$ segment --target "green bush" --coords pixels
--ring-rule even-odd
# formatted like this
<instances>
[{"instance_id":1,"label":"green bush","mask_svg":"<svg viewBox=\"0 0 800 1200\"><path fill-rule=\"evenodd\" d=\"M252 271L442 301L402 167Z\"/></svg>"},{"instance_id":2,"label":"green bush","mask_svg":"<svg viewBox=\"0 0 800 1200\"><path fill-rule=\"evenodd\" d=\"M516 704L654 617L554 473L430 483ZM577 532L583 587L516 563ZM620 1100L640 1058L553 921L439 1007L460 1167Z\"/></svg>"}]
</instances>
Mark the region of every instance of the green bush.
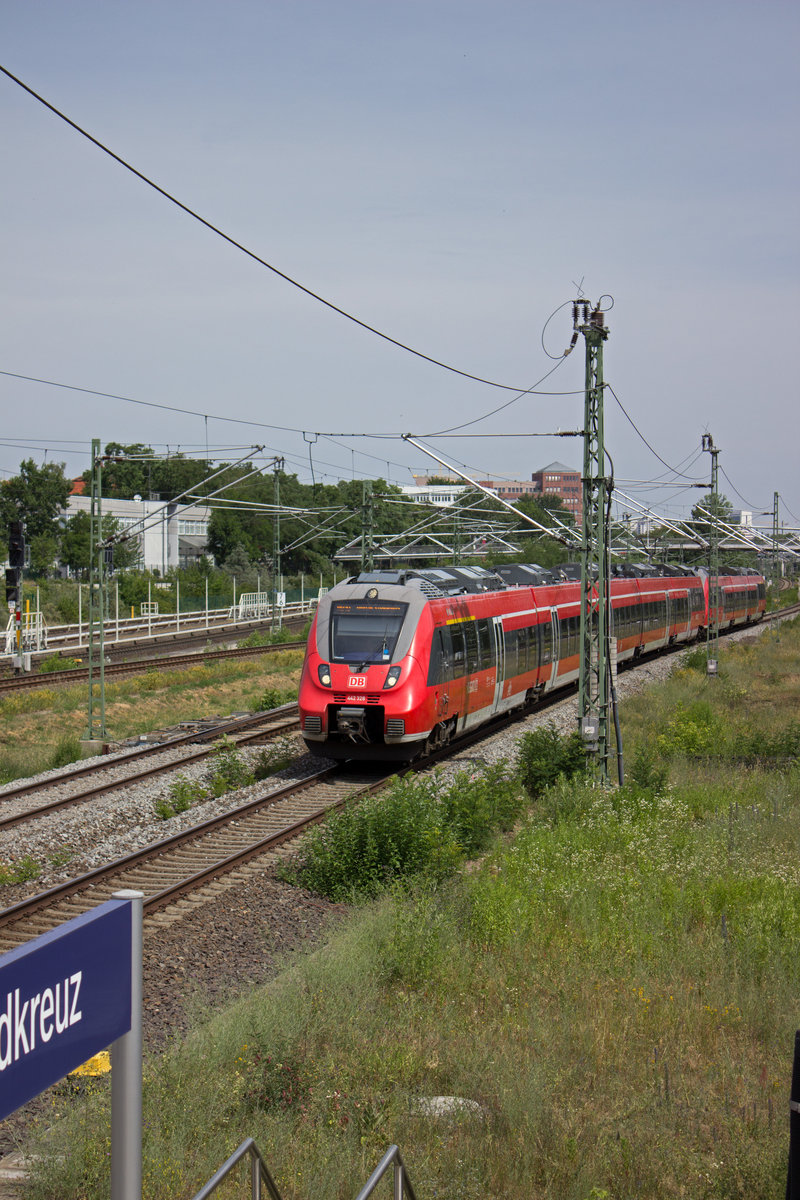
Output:
<instances>
[{"instance_id":1,"label":"green bush","mask_svg":"<svg viewBox=\"0 0 800 1200\"><path fill-rule=\"evenodd\" d=\"M564 736L559 734L554 724L550 724L523 735L518 754L517 769L524 787L532 799L537 799L562 776L569 779L586 770L586 752L581 737L577 732Z\"/></svg>"},{"instance_id":2,"label":"green bush","mask_svg":"<svg viewBox=\"0 0 800 1200\"><path fill-rule=\"evenodd\" d=\"M72 670L82 666L80 660L68 657L63 657L55 653L40 661L38 668L40 673L46 673Z\"/></svg>"},{"instance_id":3,"label":"green bush","mask_svg":"<svg viewBox=\"0 0 800 1200\"><path fill-rule=\"evenodd\" d=\"M273 687L269 687L263 692L257 701L252 711L256 712L269 711L296 700L296 691L284 690Z\"/></svg>"},{"instance_id":4,"label":"green bush","mask_svg":"<svg viewBox=\"0 0 800 1200\"><path fill-rule=\"evenodd\" d=\"M792 721L781 729L765 731L755 730L741 740L740 751L746 755L759 758L779 758L794 760L800 757L800 722Z\"/></svg>"},{"instance_id":5,"label":"green bush","mask_svg":"<svg viewBox=\"0 0 800 1200\"><path fill-rule=\"evenodd\" d=\"M650 743L644 743L638 747L633 757L631 765L626 774L626 782L639 790L654 794L663 791L668 781L669 768L667 763L658 756Z\"/></svg>"},{"instance_id":6,"label":"green bush","mask_svg":"<svg viewBox=\"0 0 800 1200\"><path fill-rule=\"evenodd\" d=\"M659 752L667 757L675 755L688 757L705 756L723 753L725 749L725 726L720 716L714 710L708 701L699 700L687 705L679 705L676 715L668 724L665 732L656 738Z\"/></svg>"},{"instance_id":7,"label":"green bush","mask_svg":"<svg viewBox=\"0 0 800 1200\"><path fill-rule=\"evenodd\" d=\"M452 873L465 858L487 847L493 830L507 828L522 807L518 779L507 774L502 764L478 775L458 774L447 784L438 776L396 778L382 794L348 805L311 833L303 859L287 875L295 881L336 901L380 894L393 880L422 875L438 880Z\"/></svg>"}]
</instances>

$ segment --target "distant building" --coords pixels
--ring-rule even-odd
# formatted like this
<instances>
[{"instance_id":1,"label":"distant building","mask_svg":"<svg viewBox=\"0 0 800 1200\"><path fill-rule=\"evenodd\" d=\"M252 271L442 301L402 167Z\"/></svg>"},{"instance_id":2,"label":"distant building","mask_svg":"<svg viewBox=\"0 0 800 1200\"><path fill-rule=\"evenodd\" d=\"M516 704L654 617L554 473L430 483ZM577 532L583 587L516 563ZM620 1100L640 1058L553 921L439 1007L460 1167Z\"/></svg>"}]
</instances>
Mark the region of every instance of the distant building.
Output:
<instances>
[{"instance_id":1,"label":"distant building","mask_svg":"<svg viewBox=\"0 0 800 1200\"><path fill-rule=\"evenodd\" d=\"M501 499L511 503L524 498L536 499L544 495L556 496L578 525L582 524L582 488L580 472L558 462L554 462L532 473L530 481L483 479L475 481L494 493ZM415 492L420 500L428 500L428 493L440 493L443 497L448 490L456 494L465 491L468 485L458 486L459 478L445 473L437 475L413 475L417 488L402 488L407 494ZM448 488L441 484L429 485L429 479L452 479L452 485ZM442 504L453 503L453 499L431 498L430 502Z\"/></svg>"},{"instance_id":2,"label":"distant building","mask_svg":"<svg viewBox=\"0 0 800 1200\"><path fill-rule=\"evenodd\" d=\"M557 460L534 472L531 478L541 494L557 495L563 505L572 515L576 524L582 524L582 485L580 472L568 467Z\"/></svg>"},{"instance_id":3,"label":"distant building","mask_svg":"<svg viewBox=\"0 0 800 1200\"><path fill-rule=\"evenodd\" d=\"M402 493L411 499L423 503L427 503L441 507L450 506L455 503L457 497L469 490L468 485L455 483L449 484L436 484L432 485L422 484L401 486Z\"/></svg>"},{"instance_id":4,"label":"distant building","mask_svg":"<svg viewBox=\"0 0 800 1200\"><path fill-rule=\"evenodd\" d=\"M188 506L143 499L124 500L102 497L102 515L113 517L118 523L121 532L129 532L138 541L140 553L139 565L144 569L165 574L171 569L193 565L207 555L208 527L211 511L207 505ZM74 493L68 497L65 516L70 517L79 512L90 513L92 500L89 495Z\"/></svg>"}]
</instances>

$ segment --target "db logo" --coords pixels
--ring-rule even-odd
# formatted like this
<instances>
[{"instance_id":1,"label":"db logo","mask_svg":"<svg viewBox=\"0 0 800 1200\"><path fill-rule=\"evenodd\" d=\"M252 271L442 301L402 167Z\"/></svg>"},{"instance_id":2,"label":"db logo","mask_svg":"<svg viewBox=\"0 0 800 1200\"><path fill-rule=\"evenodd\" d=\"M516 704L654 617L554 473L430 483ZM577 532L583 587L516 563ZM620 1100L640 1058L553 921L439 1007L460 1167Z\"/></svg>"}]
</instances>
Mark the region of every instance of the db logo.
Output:
<instances>
[{"instance_id":1,"label":"db logo","mask_svg":"<svg viewBox=\"0 0 800 1200\"><path fill-rule=\"evenodd\" d=\"M367 680L367 676L353 676L351 675L348 680L348 689L362 689L366 688Z\"/></svg>"}]
</instances>

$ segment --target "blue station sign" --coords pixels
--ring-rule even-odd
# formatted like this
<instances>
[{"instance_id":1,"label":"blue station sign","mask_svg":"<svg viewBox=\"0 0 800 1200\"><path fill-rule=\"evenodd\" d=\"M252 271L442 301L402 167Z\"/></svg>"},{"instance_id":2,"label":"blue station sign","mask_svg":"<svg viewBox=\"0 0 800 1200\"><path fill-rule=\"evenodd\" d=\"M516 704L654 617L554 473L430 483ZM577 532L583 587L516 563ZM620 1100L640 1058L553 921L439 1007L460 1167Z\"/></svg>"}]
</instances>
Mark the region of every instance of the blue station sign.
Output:
<instances>
[{"instance_id":1,"label":"blue station sign","mask_svg":"<svg viewBox=\"0 0 800 1200\"><path fill-rule=\"evenodd\" d=\"M0 1121L131 1029L132 943L132 906L129 900L115 898L0 957Z\"/></svg>"}]
</instances>

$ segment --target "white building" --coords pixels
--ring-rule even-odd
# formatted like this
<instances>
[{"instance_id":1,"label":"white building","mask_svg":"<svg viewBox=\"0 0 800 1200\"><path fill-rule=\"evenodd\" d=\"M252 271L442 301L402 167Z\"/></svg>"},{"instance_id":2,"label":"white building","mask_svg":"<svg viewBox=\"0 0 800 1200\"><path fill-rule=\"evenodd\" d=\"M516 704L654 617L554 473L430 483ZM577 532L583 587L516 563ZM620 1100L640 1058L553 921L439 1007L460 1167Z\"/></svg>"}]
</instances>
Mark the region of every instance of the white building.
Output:
<instances>
[{"instance_id":1,"label":"white building","mask_svg":"<svg viewBox=\"0 0 800 1200\"><path fill-rule=\"evenodd\" d=\"M440 507L452 506L458 497L468 490L467 485L459 485L454 483L417 486L405 485L401 487L402 492L411 499L423 503L427 503Z\"/></svg>"},{"instance_id":2,"label":"white building","mask_svg":"<svg viewBox=\"0 0 800 1200\"><path fill-rule=\"evenodd\" d=\"M102 497L102 517L111 516L118 522L120 532L128 532L137 539L140 549L140 566L144 569L166 574L171 568L185 567L199 560L206 554L210 508L204 505L189 506L142 499L124 500ZM89 495L76 495L68 497L66 513L68 517L80 512L90 513L91 501Z\"/></svg>"}]
</instances>

